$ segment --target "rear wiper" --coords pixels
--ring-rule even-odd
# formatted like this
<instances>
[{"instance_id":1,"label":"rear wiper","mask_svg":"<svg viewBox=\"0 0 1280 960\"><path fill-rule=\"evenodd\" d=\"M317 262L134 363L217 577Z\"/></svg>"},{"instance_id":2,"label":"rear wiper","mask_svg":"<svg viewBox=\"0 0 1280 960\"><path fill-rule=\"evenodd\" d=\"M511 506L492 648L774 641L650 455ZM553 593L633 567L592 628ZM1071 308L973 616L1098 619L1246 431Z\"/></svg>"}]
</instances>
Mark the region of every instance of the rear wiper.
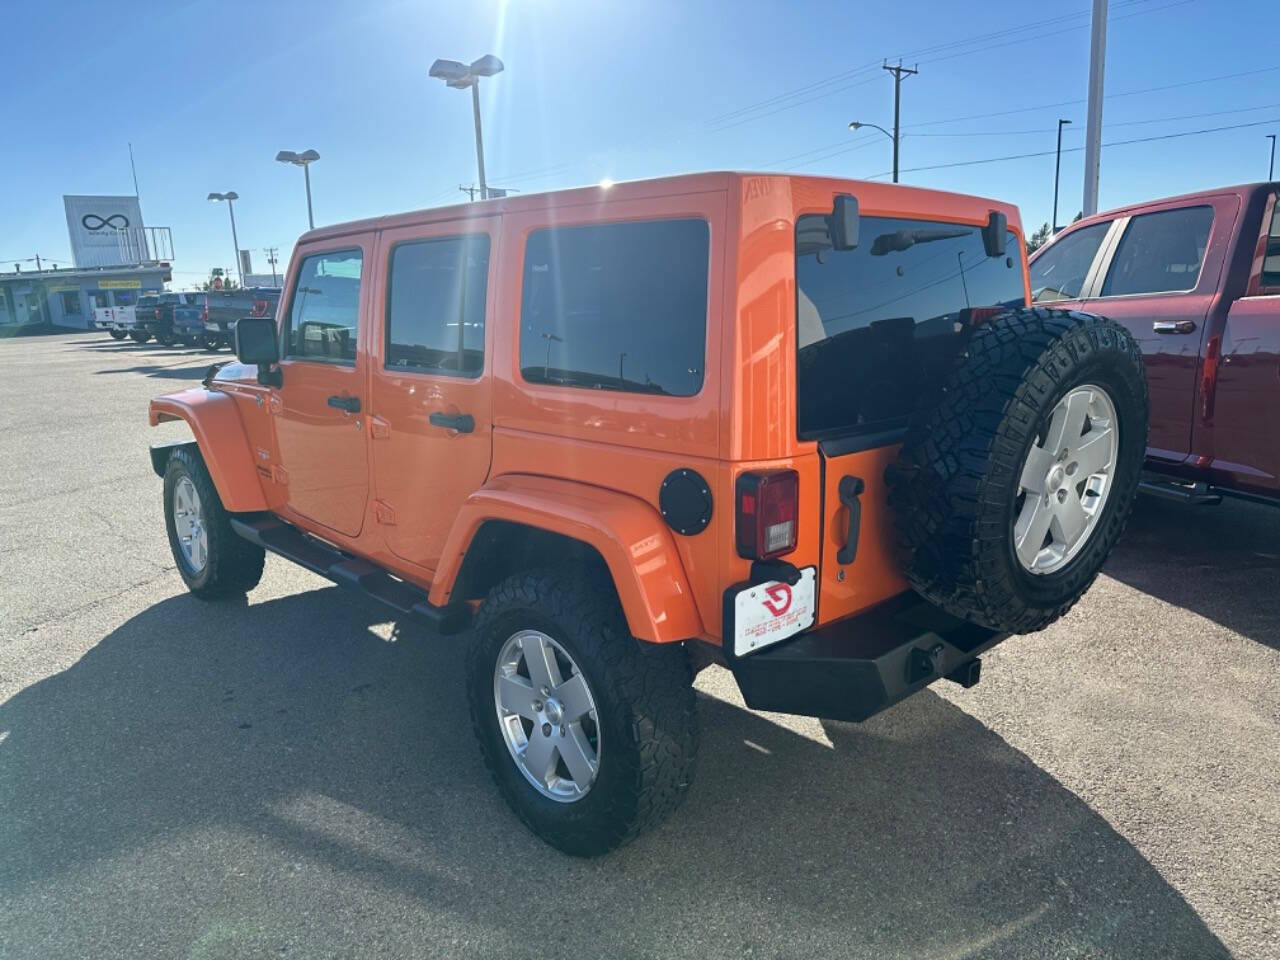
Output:
<instances>
[{"instance_id":1,"label":"rear wiper","mask_svg":"<svg viewBox=\"0 0 1280 960\"><path fill-rule=\"evenodd\" d=\"M896 232L877 235L871 247L871 255L882 256L892 252L904 251L916 244L967 236L974 232L970 229L932 229L919 228L915 229L901 229Z\"/></svg>"}]
</instances>

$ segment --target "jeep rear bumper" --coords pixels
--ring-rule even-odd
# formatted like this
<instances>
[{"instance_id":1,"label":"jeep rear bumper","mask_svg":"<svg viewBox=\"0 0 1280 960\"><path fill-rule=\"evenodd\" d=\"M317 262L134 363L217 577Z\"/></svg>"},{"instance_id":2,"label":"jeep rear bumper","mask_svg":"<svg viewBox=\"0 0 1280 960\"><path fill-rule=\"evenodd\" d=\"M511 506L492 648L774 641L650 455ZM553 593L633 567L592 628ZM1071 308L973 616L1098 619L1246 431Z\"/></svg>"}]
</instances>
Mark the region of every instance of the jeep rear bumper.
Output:
<instances>
[{"instance_id":1,"label":"jeep rear bumper","mask_svg":"<svg viewBox=\"0 0 1280 960\"><path fill-rule=\"evenodd\" d=\"M749 708L847 721L863 721L945 676L970 687L978 679L977 657L1009 636L953 617L911 591L865 613L802 634L759 653L736 659L729 655L728 662Z\"/></svg>"}]
</instances>

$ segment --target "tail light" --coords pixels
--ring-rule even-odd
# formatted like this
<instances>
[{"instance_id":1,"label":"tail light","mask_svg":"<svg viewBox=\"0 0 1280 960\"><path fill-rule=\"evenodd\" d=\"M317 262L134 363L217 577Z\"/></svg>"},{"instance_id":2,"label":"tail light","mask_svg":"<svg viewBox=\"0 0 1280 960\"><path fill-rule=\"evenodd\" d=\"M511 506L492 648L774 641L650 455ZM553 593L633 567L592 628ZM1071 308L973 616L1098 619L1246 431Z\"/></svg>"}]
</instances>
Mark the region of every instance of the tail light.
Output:
<instances>
[{"instance_id":1,"label":"tail light","mask_svg":"<svg viewBox=\"0 0 1280 960\"><path fill-rule=\"evenodd\" d=\"M154 316L157 321L161 320L161 309L157 307L154 312Z\"/></svg>"},{"instance_id":2,"label":"tail light","mask_svg":"<svg viewBox=\"0 0 1280 960\"><path fill-rule=\"evenodd\" d=\"M739 555L752 560L767 560L790 553L796 548L798 519L798 473L792 469L776 471L745 473L738 477L736 492L736 542Z\"/></svg>"},{"instance_id":3,"label":"tail light","mask_svg":"<svg viewBox=\"0 0 1280 960\"><path fill-rule=\"evenodd\" d=\"M257 317L261 317L266 315L268 305L268 301L260 299L255 299L253 302L252 316Z\"/></svg>"}]
</instances>

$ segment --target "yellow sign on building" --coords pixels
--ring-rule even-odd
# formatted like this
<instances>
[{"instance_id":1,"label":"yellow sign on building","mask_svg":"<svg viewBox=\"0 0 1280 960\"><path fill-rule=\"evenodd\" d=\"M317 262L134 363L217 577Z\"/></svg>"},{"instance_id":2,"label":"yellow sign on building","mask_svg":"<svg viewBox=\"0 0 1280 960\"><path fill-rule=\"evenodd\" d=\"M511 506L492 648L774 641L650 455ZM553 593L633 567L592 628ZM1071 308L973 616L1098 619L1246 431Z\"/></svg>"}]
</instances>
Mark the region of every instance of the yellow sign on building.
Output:
<instances>
[{"instance_id":1,"label":"yellow sign on building","mask_svg":"<svg viewBox=\"0 0 1280 960\"><path fill-rule=\"evenodd\" d=\"M137 279L103 279L98 281L98 285L99 289L140 289L142 285L141 280Z\"/></svg>"}]
</instances>

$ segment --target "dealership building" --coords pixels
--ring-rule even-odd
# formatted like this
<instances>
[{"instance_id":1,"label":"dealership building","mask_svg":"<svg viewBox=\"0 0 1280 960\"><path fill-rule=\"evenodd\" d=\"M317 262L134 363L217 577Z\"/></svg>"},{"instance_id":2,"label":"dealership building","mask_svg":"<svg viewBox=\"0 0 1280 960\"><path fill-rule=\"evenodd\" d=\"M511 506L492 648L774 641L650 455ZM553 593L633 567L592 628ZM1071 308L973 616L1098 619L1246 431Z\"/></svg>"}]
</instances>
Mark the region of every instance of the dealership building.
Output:
<instances>
[{"instance_id":1,"label":"dealership building","mask_svg":"<svg viewBox=\"0 0 1280 960\"><path fill-rule=\"evenodd\" d=\"M169 227L144 227L137 196L63 196L74 265L70 268L26 269L14 263L12 272L4 272L0 263L0 325L49 323L70 328L90 328L95 307L132 306L142 294L160 292L171 279L172 242Z\"/></svg>"}]
</instances>

